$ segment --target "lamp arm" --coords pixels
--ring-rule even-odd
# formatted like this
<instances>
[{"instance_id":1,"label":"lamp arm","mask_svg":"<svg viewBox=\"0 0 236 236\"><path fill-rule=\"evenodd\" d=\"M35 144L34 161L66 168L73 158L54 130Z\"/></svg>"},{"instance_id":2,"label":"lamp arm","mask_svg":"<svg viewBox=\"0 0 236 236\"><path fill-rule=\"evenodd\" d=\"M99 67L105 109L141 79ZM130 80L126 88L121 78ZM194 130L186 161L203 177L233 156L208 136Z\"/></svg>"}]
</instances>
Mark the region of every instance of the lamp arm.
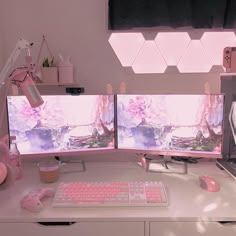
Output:
<instances>
[{"instance_id":1,"label":"lamp arm","mask_svg":"<svg viewBox=\"0 0 236 236\"><path fill-rule=\"evenodd\" d=\"M5 65L0 73L0 89L2 86L8 78L8 76L7 75L16 61L20 54L23 49L29 49L32 45L27 41L23 39L19 39L17 42L15 47L8 59Z\"/></svg>"},{"instance_id":2,"label":"lamp arm","mask_svg":"<svg viewBox=\"0 0 236 236\"><path fill-rule=\"evenodd\" d=\"M29 42L23 39L19 39L16 44L15 47L12 52L7 61L5 65L0 73L0 87L1 89L2 85L6 83L5 94L4 98L6 97L11 83L10 81L7 81L9 72L16 61L20 54L23 49L28 49L31 47L31 43L30 45ZM0 129L2 125L2 123L4 110L6 104L4 103L2 111L1 109L0 112Z\"/></svg>"},{"instance_id":3,"label":"lamp arm","mask_svg":"<svg viewBox=\"0 0 236 236\"><path fill-rule=\"evenodd\" d=\"M2 85L6 83L4 97L2 98L7 98L8 91L11 85L12 84L17 85L16 86L21 88L25 96L26 96L32 107L36 107L42 104L44 102L43 101L38 91L35 86L33 81L34 73L34 67L32 64L32 58L30 55L30 48L31 48L33 44L23 39L19 39L16 44L16 45L8 59L4 67L0 73L0 90L2 86ZM25 58L26 62L26 66L15 69L10 75L8 75L10 70L11 70L22 51L23 49L27 49L26 57ZM3 105L3 107L0 111L0 128L2 127L3 115L6 105L6 101Z\"/></svg>"},{"instance_id":4,"label":"lamp arm","mask_svg":"<svg viewBox=\"0 0 236 236\"><path fill-rule=\"evenodd\" d=\"M34 44L30 44L25 40L20 38L17 42L15 47L7 61L4 67L0 73L0 90L2 86L6 82L4 97L5 98L7 97L8 91L11 84L15 84L16 86L20 87L27 98L31 106L34 107L41 105L43 101L40 95L33 82L34 66L31 65L32 59L30 55L30 47ZM0 187L6 183L6 179L11 177L12 175L10 168L8 164L9 156L9 149L6 143L8 135L0 139L0 163L2 168L0 170L0 176L2 176L1 173L3 172L5 173L4 177L0 181ZM27 63L26 67L17 68L8 76L9 72L12 68L20 54L23 49L27 49L26 62ZM3 115L6 105L4 101L2 110L0 110L0 128L2 127Z\"/></svg>"}]
</instances>

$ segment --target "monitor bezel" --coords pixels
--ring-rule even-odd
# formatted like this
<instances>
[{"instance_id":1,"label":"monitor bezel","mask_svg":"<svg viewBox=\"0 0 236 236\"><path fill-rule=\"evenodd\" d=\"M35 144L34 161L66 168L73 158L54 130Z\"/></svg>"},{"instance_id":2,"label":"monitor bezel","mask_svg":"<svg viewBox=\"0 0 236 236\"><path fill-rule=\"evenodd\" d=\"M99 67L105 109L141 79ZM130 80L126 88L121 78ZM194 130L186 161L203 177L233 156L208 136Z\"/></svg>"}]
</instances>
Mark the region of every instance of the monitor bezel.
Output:
<instances>
[{"instance_id":1,"label":"monitor bezel","mask_svg":"<svg viewBox=\"0 0 236 236\"><path fill-rule=\"evenodd\" d=\"M235 124L233 123L232 116L236 111L235 110L236 105L236 101L233 101L231 105L230 111L229 114L229 118L228 116L229 120L230 127L231 129L231 133L233 137L234 141L234 146L236 143L236 135L234 131L234 126Z\"/></svg>"}]
</instances>

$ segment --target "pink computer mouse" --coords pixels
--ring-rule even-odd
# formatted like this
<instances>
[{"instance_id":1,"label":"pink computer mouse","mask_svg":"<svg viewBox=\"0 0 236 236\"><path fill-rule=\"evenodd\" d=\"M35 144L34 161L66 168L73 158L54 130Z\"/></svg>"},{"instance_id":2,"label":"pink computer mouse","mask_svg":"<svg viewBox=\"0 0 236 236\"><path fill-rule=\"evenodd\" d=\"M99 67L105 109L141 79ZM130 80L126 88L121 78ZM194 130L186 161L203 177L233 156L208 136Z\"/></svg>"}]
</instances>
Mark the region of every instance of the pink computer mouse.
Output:
<instances>
[{"instance_id":1,"label":"pink computer mouse","mask_svg":"<svg viewBox=\"0 0 236 236\"><path fill-rule=\"evenodd\" d=\"M219 185L214 178L207 176L201 176L199 177L200 183L200 187L205 190L211 192L218 192L220 190L220 186Z\"/></svg>"}]
</instances>

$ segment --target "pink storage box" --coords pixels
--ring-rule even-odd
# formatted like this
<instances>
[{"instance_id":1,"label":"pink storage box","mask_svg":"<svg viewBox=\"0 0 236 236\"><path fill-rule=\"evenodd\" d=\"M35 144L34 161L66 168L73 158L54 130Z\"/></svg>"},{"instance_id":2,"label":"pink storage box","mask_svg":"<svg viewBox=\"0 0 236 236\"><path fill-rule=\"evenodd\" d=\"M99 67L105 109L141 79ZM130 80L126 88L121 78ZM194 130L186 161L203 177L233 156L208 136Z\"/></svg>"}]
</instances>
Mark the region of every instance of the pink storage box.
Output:
<instances>
[{"instance_id":1,"label":"pink storage box","mask_svg":"<svg viewBox=\"0 0 236 236\"><path fill-rule=\"evenodd\" d=\"M71 65L59 65L58 67L59 83L60 84L69 84L74 82L73 75L73 66Z\"/></svg>"}]
</instances>

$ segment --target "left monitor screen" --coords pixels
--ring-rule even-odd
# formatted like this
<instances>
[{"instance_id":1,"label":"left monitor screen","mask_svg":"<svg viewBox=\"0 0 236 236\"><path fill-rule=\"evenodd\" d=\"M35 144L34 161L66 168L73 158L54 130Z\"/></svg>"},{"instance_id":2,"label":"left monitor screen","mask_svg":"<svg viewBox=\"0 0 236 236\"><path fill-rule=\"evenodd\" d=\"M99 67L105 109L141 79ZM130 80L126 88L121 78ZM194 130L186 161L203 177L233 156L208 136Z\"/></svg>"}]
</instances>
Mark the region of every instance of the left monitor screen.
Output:
<instances>
[{"instance_id":1,"label":"left monitor screen","mask_svg":"<svg viewBox=\"0 0 236 236\"><path fill-rule=\"evenodd\" d=\"M59 95L43 96L44 104L36 108L31 108L27 100L24 96L7 96L7 105L9 129L10 136L16 136L16 143L21 154L26 157L35 156L65 155L76 154L79 152L100 151L114 149L114 95L85 95L81 96Z\"/></svg>"}]
</instances>

